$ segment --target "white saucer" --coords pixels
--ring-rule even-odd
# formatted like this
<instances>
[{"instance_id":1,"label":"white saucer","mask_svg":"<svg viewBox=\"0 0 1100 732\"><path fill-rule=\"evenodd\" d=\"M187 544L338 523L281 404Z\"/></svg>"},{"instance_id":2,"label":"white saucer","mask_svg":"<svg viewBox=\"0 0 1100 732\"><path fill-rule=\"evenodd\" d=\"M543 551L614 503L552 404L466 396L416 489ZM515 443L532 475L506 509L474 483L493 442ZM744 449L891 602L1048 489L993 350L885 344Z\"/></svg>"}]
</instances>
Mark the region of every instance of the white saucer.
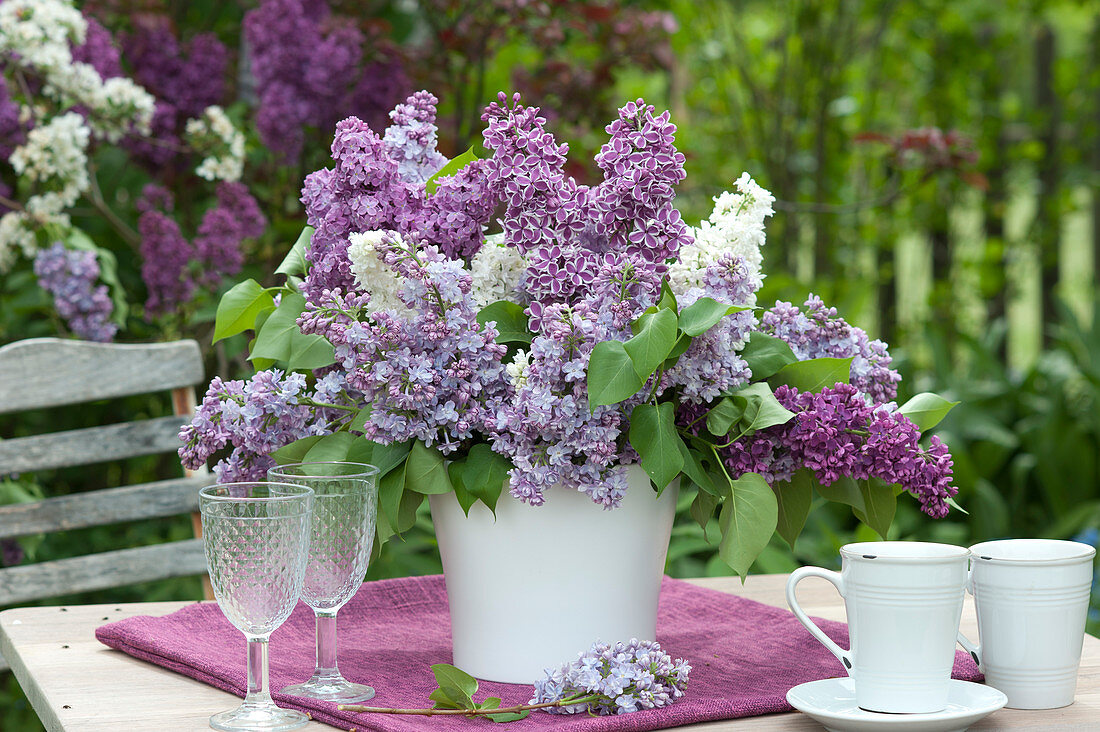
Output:
<instances>
[{"instance_id":1,"label":"white saucer","mask_svg":"<svg viewBox=\"0 0 1100 732\"><path fill-rule=\"evenodd\" d=\"M939 712L912 714L891 714L866 711L857 707L853 682L852 678L834 678L809 682L792 688L785 697L790 704L822 724L831 732L874 732L885 729L909 732L962 732L984 717L1006 705L1007 697L999 690L980 684L951 679L947 709Z\"/></svg>"}]
</instances>

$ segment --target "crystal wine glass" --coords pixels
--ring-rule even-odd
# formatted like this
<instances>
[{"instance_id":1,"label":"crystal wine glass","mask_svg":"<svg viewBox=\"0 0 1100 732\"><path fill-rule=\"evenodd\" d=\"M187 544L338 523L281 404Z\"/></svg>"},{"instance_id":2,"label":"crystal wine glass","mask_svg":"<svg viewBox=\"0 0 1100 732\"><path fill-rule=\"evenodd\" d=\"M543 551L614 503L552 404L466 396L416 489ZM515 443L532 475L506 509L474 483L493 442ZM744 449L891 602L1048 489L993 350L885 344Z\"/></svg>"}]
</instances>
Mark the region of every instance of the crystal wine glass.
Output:
<instances>
[{"instance_id":1,"label":"crystal wine glass","mask_svg":"<svg viewBox=\"0 0 1100 732\"><path fill-rule=\"evenodd\" d=\"M337 662L336 616L338 611L359 589L366 574L374 541L377 509L377 468L366 464L346 462L308 462L272 467L268 472L268 480L308 485L315 493L311 543L301 598L303 602L314 609L316 625L316 668L310 680L283 688L283 693L341 703L355 703L371 699L375 694L373 687L348 681L340 673Z\"/></svg>"},{"instance_id":2,"label":"crystal wine glass","mask_svg":"<svg viewBox=\"0 0 1100 732\"><path fill-rule=\"evenodd\" d=\"M247 693L240 708L213 715L210 719L210 727L229 732L252 730L280 731L298 729L310 721L302 712L277 707L270 696L268 670L268 641L270 634L289 617L301 592L309 541L314 491L303 485L266 482L241 482L209 486L200 490L200 507L204 542L211 584L220 608L230 622L246 636L248 643L247 663L248 677Z\"/></svg>"}]
</instances>

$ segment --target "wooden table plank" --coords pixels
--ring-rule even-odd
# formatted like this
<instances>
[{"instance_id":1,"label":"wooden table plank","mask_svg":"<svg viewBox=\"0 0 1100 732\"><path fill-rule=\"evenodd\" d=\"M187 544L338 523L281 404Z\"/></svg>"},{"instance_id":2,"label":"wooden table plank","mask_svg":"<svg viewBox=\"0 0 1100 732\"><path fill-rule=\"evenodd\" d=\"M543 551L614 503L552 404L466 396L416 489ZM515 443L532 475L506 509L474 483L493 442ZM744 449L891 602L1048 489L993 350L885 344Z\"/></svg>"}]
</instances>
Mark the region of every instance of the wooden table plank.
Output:
<instances>
[{"instance_id":1,"label":"wooden table plank","mask_svg":"<svg viewBox=\"0 0 1100 732\"><path fill-rule=\"evenodd\" d=\"M137 615L160 615L172 612L189 603L165 602L13 609L0 613L0 650L9 661L32 704L49 732L104 732L149 730L199 732L208 730L208 715L239 703L230 694L108 648L94 640L94 629L103 623ZM1076 703L1066 709L1046 711L1001 710L971 728L977 730L1100 730L1100 639L1086 637ZM702 732L760 732L780 730L822 730L820 726L803 715L791 713L707 723L678 729ZM699 579L693 583L783 607L786 575L751 576L743 588L736 578ZM799 585L799 597L808 613L829 619L844 620L843 602L829 583L813 578ZM976 638L976 622L972 601L968 599L962 622L963 631ZM311 723L306 730L332 730L327 725Z\"/></svg>"}]
</instances>

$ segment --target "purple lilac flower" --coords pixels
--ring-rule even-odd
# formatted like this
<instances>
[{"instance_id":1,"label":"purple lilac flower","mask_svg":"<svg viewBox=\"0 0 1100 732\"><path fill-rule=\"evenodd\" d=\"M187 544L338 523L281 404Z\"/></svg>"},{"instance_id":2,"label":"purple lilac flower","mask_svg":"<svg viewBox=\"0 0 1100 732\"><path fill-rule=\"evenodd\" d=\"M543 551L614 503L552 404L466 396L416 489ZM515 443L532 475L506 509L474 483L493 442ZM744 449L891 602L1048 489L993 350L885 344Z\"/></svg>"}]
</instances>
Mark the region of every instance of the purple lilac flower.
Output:
<instances>
[{"instance_id":1,"label":"purple lilac flower","mask_svg":"<svg viewBox=\"0 0 1100 732\"><path fill-rule=\"evenodd\" d=\"M244 184L239 182L222 182L217 187L217 204L205 212L194 241L194 248L203 273L200 278L206 286L216 286L224 277L238 274L243 264L242 240L258 238L263 233L266 223L257 201L253 198Z\"/></svg>"},{"instance_id":2,"label":"purple lilac flower","mask_svg":"<svg viewBox=\"0 0 1100 732\"><path fill-rule=\"evenodd\" d=\"M453 175L440 179L435 193L427 198L416 227L425 241L435 244L447 256L453 258L469 258L479 251L484 241L484 228L491 218L495 207L495 201L489 193L486 172L486 161L478 160L472 162Z\"/></svg>"},{"instance_id":3,"label":"purple lilac flower","mask_svg":"<svg viewBox=\"0 0 1100 732\"><path fill-rule=\"evenodd\" d=\"M141 272L148 294L145 306L147 319L169 312L190 300L194 292L195 284L188 270L188 265L195 255L195 248L183 235L175 221L164 212L171 209L172 199L167 190L159 186L149 185L144 189L142 197L138 202L138 207L142 212L138 221L138 232L141 237L140 252L142 259Z\"/></svg>"},{"instance_id":4,"label":"purple lilac flower","mask_svg":"<svg viewBox=\"0 0 1100 732\"><path fill-rule=\"evenodd\" d=\"M826 306L820 298L811 294L801 309L787 302L780 302L762 315L760 331L776 336L787 342L798 359L803 360L821 357L853 358L850 376L851 383L877 403L889 402L895 398L900 375L897 371L889 368L892 361L885 343L879 340L870 340L863 329L852 326L838 316L836 308Z\"/></svg>"},{"instance_id":5,"label":"purple lilac flower","mask_svg":"<svg viewBox=\"0 0 1100 732\"><path fill-rule=\"evenodd\" d=\"M383 111L391 106L406 83L400 69L392 59L363 64L365 36L351 24L331 22L326 3L303 0L266 0L245 15L244 29L249 55L249 63L259 99L256 121L262 141L285 160L294 161L300 157L304 141L304 127L329 130L339 119L349 114L356 114L379 126L384 120Z\"/></svg>"},{"instance_id":6,"label":"purple lilac flower","mask_svg":"<svg viewBox=\"0 0 1100 732\"><path fill-rule=\"evenodd\" d=\"M548 713L563 714L589 713L600 715L620 714L668 706L684 696L691 667L684 659L673 659L654 641L640 641L633 639L628 643L618 642L613 645L597 642L588 651L580 653L577 659L554 670L547 669L546 676L534 683L535 693L529 704L536 704L580 697L581 703L545 709Z\"/></svg>"},{"instance_id":7,"label":"purple lilac flower","mask_svg":"<svg viewBox=\"0 0 1100 732\"><path fill-rule=\"evenodd\" d=\"M219 483L262 479L267 469L273 465L272 452L303 437L328 433L332 426L328 421L331 410L321 410L312 406L304 375L272 369L258 372L247 382L239 380L224 381L218 376L212 381L192 421L181 429L179 436L184 445L178 450L183 466L196 470L219 451L232 447L232 452L216 464L214 471Z\"/></svg>"},{"instance_id":8,"label":"purple lilac flower","mask_svg":"<svg viewBox=\"0 0 1100 732\"><path fill-rule=\"evenodd\" d=\"M78 337L89 341L108 342L114 338L119 326L109 320L114 307L105 285L95 285L101 273L93 251L71 251L58 241L49 247L39 250L34 263L34 271L42 287L53 295L55 308L60 316L65 319L70 330Z\"/></svg>"},{"instance_id":9,"label":"purple lilac flower","mask_svg":"<svg viewBox=\"0 0 1100 732\"><path fill-rule=\"evenodd\" d=\"M811 469L820 483L827 486L844 476L859 480L878 478L889 484L897 484L919 500L923 511L932 517L941 518L949 512L946 500L958 492L951 483L952 461L947 449L937 436L932 436L926 449L919 444L920 434L915 424L901 414L885 406L868 404L856 386L838 384L819 393L803 392L782 385L774 392L778 401L796 415L788 423L757 432L723 449L723 459L733 478L748 472L757 472L772 484L788 481L801 466Z\"/></svg>"},{"instance_id":10,"label":"purple lilac flower","mask_svg":"<svg viewBox=\"0 0 1100 732\"><path fill-rule=\"evenodd\" d=\"M629 329L610 308L592 308L586 301L573 306L554 304L541 309L540 333L533 339L522 384L517 386L515 397L497 416L493 449L509 457L516 467L510 472L511 495L535 506L544 503L546 490L554 487L586 493L597 503L609 509L619 506L627 487L625 469L620 466L618 440L624 427L624 415L644 397L633 398L620 405L588 407L586 373L592 350L598 342L628 337Z\"/></svg>"},{"instance_id":11,"label":"purple lilac flower","mask_svg":"<svg viewBox=\"0 0 1100 732\"><path fill-rule=\"evenodd\" d=\"M538 307L581 299L589 293L595 274L603 264L603 255L611 252L633 258L636 267L646 266L658 280L665 273L666 261L693 239L673 205L675 185L684 178L684 157L673 145L675 127L668 122L668 112L655 117L653 108L640 100L625 105L607 129L611 137L596 159L605 177L596 187L582 186L563 174L568 147L557 143L536 107L524 107L516 94L510 99L502 94L485 111L484 145L495 152L486 167L489 193L507 205L502 222L506 244L519 248L527 257L528 268L524 289Z\"/></svg>"},{"instance_id":12,"label":"purple lilac flower","mask_svg":"<svg viewBox=\"0 0 1100 732\"><path fill-rule=\"evenodd\" d=\"M110 32L95 19L85 15L87 25L85 41L81 46L77 46L72 49L72 56L74 61L86 63L92 66L103 79L123 76L119 49L115 45Z\"/></svg>"},{"instance_id":13,"label":"purple lilac flower","mask_svg":"<svg viewBox=\"0 0 1100 732\"><path fill-rule=\"evenodd\" d=\"M225 78L229 59L228 49L212 34L203 32L183 44L166 24L143 19L137 23L134 32L124 39L123 56L134 70L135 81L157 98L151 126L152 140L133 138L127 140L126 145L130 151L151 166L159 168L177 162L183 144L180 135L186 120L199 117L208 106L221 104L226 94Z\"/></svg>"},{"instance_id":14,"label":"purple lilac flower","mask_svg":"<svg viewBox=\"0 0 1100 732\"><path fill-rule=\"evenodd\" d=\"M363 434L382 444L416 438L448 455L477 432L492 433L495 417L511 394L501 360L507 348L495 342L497 330L479 325L470 295L470 277L459 262L446 258L433 245L409 246L395 236L383 240L379 252L382 262L404 279L398 295L411 311L382 310L364 318L369 295L329 290L307 304L307 310L298 321L301 332L321 334L333 344L337 360L346 374L346 382L372 410Z\"/></svg>"},{"instance_id":15,"label":"purple lilac flower","mask_svg":"<svg viewBox=\"0 0 1100 732\"><path fill-rule=\"evenodd\" d=\"M727 315L714 327L693 339L688 349L665 375L666 385L680 385L683 400L696 403L709 402L725 392L746 384L752 378L747 364L739 354L755 324L755 318L750 310ZM752 299L755 287L754 280L743 259L727 256L708 268L704 277L705 288L692 288L679 299L680 308L687 307L705 296L729 305L745 306Z\"/></svg>"},{"instance_id":16,"label":"purple lilac flower","mask_svg":"<svg viewBox=\"0 0 1100 732\"><path fill-rule=\"evenodd\" d=\"M0 564L6 567L15 566L21 564L25 558L25 553L21 544L15 539L4 539L0 541Z\"/></svg>"},{"instance_id":17,"label":"purple lilac flower","mask_svg":"<svg viewBox=\"0 0 1100 732\"><path fill-rule=\"evenodd\" d=\"M20 120L20 105L11 98L7 81L0 75L0 156L5 162L10 157L15 148L24 142L27 125Z\"/></svg>"},{"instance_id":18,"label":"purple lilac flower","mask_svg":"<svg viewBox=\"0 0 1100 732\"><path fill-rule=\"evenodd\" d=\"M366 123L354 116L338 123L332 146L333 168L320 170L307 176L301 197L306 209L308 223L315 228L306 257L312 264L303 288L309 298L317 299L326 290L350 291L355 287L347 256L348 236L353 233L385 229L407 233L420 208L420 198L400 179L396 164L388 154L385 145Z\"/></svg>"},{"instance_id":19,"label":"purple lilac flower","mask_svg":"<svg viewBox=\"0 0 1100 732\"><path fill-rule=\"evenodd\" d=\"M383 138L389 154L397 163L398 175L407 183L414 186L421 186L446 164L447 159L436 150L437 130L435 123L437 98L428 91L419 91L410 96L405 103L398 105L390 114L392 123L386 130Z\"/></svg>"}]
</instances>

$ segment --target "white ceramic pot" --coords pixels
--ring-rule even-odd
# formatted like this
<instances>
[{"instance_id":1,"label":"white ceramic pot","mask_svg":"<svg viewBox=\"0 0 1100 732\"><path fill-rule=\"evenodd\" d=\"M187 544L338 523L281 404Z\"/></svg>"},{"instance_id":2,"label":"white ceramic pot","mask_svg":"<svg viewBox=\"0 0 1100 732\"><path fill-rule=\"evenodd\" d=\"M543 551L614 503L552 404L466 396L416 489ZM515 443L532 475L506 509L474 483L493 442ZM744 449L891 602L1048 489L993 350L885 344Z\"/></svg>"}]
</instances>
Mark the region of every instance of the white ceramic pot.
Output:
<instances>
[{"instance_id":1,"label":"white ceramic pot","mask_svg":"<svg viewBox=\"0 0 1100 732\"><path fill-rule=\"evenodd\" d=\"M531 684L548 669L572 660L595 641L612 642L634 638L654 640L658 598L678 492L677 481L656 498L648 477L638 465L629 466L629 488L620 509L605 511L585 494L560 490L548 490L544 506L531 507L502 492L495 516L478 501L465 517L453 493L429 496L449 597L452 624L453 664L483 680Z\"/></svg>"}]
</instances>

